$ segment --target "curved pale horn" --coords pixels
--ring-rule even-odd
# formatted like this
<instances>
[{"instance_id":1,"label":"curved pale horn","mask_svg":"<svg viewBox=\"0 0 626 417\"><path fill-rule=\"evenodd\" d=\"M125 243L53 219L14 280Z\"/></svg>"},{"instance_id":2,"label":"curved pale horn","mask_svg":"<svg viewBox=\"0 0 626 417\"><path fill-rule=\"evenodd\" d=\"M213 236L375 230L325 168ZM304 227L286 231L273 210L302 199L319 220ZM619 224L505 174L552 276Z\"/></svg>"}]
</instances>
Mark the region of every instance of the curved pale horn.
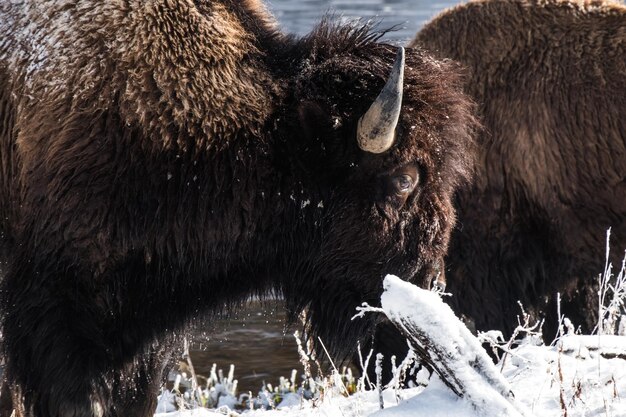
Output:
<instances>
[{"instance_id":1,"label":"curved pale horn","mask_svg":"<svg viewBox=\"0 0 626 417\"><path fill-rule=\"evenodd\" d=\"M364 115L359 119L357 130L357 139L359 147L365 151L378 154L386 151L393 145L395 138L395 132L399 117L402 103L405 57L404 48L400 47L397 54L395 62L388 80L380 94Z\"/></svg>"}]
</instances>

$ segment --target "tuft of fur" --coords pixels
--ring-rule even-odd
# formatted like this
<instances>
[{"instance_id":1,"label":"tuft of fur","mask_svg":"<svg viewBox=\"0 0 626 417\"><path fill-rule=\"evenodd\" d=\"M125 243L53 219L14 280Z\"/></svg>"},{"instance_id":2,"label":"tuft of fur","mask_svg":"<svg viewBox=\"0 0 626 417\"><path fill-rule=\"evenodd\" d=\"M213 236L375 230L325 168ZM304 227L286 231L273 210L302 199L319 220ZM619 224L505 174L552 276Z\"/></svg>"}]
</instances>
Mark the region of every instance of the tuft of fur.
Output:
<instances>
[{"instance_id":1,"label":"tuft of fur","mask_svg":"<svg viewBox=\"0 0 626 417\"><path fill-rule=\"evenodd\" d=\"M597 321L596 276L603 268L606 230L610 227L616 263L626 244L626 79L626 6L609 1L527 0L487 0L470 2L442 13L420 31L411 45L424 47L439 57L454 59L467 69L465 90L477 102L485 129L479 138L475 183L459 191L457 199L459 222L454 232L448 257L448 283L457 310L471 318L479 330L498 329L510 331L518 314L517 299L536 316L547 316L546 338L556 335L556 291L562 294L562 313L589 331Z\"/></svg>"},{"instance_id":2,"label":"tuft of fur","mask_svg":"<svg viewBox=\"0 0 626 417\"><path fill-rule=\"evenodd\" d=\"M340 358L373 332L372 320L350 321L362 301L377 303L385 274L394 273L427 287L445 252L455 216L451 201L456 186L469 176L476 122L453 63L435 60L419 48L407 50L404 98L396 145L383 155L371 155L357 148L356 124L384 86L397 49L378 42L378 35L366 26L340 26L327 21L302 40L281 34L258 0L131 0L125 1L30 0L0 3L0 216L2 275L1 293L3 349L7 362L6 374L20 415L41 417L150 416L171 346L193 321L221 311L255 293L282 292L293 315L307 309L313 331ZM395 174L405 166L416 167L420 182L413 193L401 199L389 188Z\"/></svg>"}]
</instances>

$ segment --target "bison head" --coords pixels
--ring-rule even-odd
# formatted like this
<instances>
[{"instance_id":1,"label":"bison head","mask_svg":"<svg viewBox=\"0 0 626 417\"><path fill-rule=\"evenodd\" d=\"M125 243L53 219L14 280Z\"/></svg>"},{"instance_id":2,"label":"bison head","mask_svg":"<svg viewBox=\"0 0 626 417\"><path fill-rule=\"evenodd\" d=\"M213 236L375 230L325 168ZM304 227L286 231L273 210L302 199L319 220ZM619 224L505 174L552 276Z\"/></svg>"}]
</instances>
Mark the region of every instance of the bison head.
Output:
<instances>
[{"instance_id":1,"label":"bison head","mask_svg":"<svg viewBox=\"0 0 626 417\"><path fill-rule=\"evenodd\" d=\"M453 63L434 60L422 50L397 48L376 42L379 36L364 29L338 29L324 25L297 45L300 55L287 78L293 93L286 101L278 128L284 147L285 168L294 179L293 198L300 202L297 226L293 227L292 244L299 247L298 258L288 260L289 267L281 285L291 313L307 309L312 330L339 355L354 347L358 338L368 334L373 325L365 320L351 321L355 308L363 302L378 304L384 275L395 274L427 288L436 280L443 281L443 258L455 217L451 201L455 187L468 174L472 152L472 132L475 127L470 101L463 94Z\"/></svg>"}]
</instances>

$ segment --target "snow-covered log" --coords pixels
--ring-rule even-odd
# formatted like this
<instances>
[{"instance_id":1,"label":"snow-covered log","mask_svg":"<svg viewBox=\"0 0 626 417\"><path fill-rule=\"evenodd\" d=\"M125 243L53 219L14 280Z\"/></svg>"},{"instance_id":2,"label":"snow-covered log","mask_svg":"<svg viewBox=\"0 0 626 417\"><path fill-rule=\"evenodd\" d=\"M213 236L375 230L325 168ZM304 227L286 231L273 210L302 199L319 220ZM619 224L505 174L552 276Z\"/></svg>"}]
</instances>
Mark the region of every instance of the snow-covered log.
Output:
<instances>
[{"instance_id":1,"label":"snow-covered log","mask_svg":"<svg viewBox=\"0 0 626 417\"><path fill-rule=\"evenodd\" d=\"M626 337L614 335L567 335L558 340L557 346L564 353L572 353L576 355L581 355L585 356L586 352L597 354L606 359L611 359L616 358L626 360Z\"/></svg>"},{"instance_id":2,"label":"snow-covered log","mask_svg":"<svg viewBox=\"0 0 626 417\"><path fill-rule=\"evenodd\" d=\"M531 416L530 412L516 400L509 384L497 369L479 342L436 293L419 288L394 276L388 275L384 281L384 292L381 298L382 310L395 325L407 338L422 361L426 362L439 376L444 383L454 392L472 405L483 416Z\"/></svg>"}]
</instances>

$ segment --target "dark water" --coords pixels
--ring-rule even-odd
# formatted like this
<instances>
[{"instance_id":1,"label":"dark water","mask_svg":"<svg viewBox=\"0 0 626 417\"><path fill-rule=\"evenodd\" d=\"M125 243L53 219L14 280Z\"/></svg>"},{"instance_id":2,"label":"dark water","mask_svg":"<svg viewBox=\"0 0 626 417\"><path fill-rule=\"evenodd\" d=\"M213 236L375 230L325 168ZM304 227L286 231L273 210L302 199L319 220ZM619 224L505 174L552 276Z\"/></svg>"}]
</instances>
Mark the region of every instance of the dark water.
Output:
<instances>
[{"instance_id":1,"label":"dark water","mask_svg":"<svg viewBox=\"0 0 626 417\"><path fill-rule=\"evenodd\" d=\"M208 376L214 363L227 374L231 363L235 365L235 377L238 381L238 393L252 391L255 395L265 381L275 386L281 376L289 377L293 368L301 371L294 334L295 329L286 327L283 302L279 300L260 302L251 302L228 317L217 320L215 328L197 331L190 346L190 353L195 370L200 375Z\"/></svg>"},{"instance_id":2,"label":"dark water","mask_svg":"<svg viewBox=\"0 0 626 417\"><path fill-rule=\"evenodd\" d=\"M280 376L289 377L293 368L301 370L292 328L285 331L285 316L281 302L277 301L264 306L259 303L252 303L247 309L239 310L234 316L218 321L216 329L199 331L191 346L191 355L197 373L207 376L214 362L227 373L230 364L235 364L235 377L239 382L239 392L258 391L263 381L276 385ZM361 19L376 19L380 21L380 29L395 26L397 30L386 35L385 40L404 43L412 38L420 27L442 10L456 3L451 1L397 0L272 0L268 4L284 31L301 35L308 33L322 17L330 12L344 20Z\"/></svg>"}]
</instances>

